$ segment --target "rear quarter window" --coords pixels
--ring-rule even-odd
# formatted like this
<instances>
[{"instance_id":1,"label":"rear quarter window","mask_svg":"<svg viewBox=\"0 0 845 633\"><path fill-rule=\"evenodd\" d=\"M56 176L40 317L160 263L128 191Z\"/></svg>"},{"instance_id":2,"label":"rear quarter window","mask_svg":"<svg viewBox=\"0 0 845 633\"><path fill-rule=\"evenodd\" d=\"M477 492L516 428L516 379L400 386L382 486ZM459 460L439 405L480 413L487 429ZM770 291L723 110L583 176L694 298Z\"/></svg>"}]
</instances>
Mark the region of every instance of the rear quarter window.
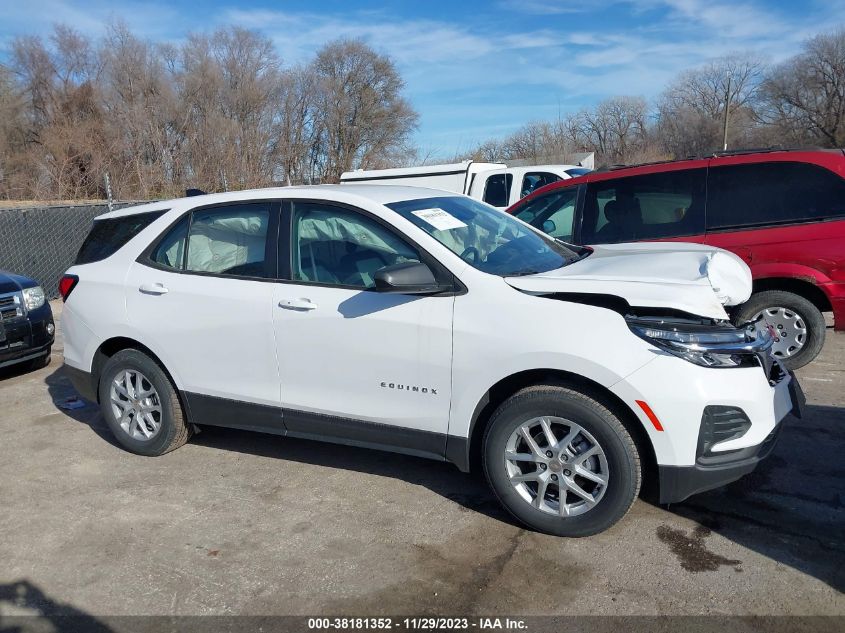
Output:
<instances>
[{"instance_id":1,"label":"rear quarter window","mask_svg":"<svg viewBox=\"0 0 845 633\"><path fill-rule=\"evenodd\" d=\"M80 248L75 261L76 265L92 263L103 260L116 252L130 240L167 211L163 210L109 219L95 220L91 229Z\"/></svg>"},{"instance_id":2,"label":"rear quarter window","mask_svg":"<svg viewBox=\"0 0 845 633\"><path fill-rule=\"evenodd\" d=\"M712 167L709 174L707 212L708 230L724 230L827 220L835 218L845 219L845 181L836 174L818 165L794 162L771 162L765 163Z\"/></svg>"}]
</instances>

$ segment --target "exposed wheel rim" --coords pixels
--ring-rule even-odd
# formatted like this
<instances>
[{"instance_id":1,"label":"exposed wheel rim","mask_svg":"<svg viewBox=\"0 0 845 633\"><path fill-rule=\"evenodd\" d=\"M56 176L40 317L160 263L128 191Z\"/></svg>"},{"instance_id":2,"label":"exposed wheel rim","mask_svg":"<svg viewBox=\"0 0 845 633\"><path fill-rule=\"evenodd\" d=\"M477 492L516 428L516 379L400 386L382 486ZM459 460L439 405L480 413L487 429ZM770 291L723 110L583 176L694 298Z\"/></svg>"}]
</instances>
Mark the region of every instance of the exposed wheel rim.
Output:
<instances>
[{"instance_id":1,"label":"exposed wheel rim","mask_svg":"<svg viewBox=\"0 0 845 633\"><path fill-rule=\"evenodd\" d=\"M533 507L549 514L564 517L581 515L593 509L601 500L607 489L609 478L609 470L605 452L594 437L581 426L567 419L550 416L531 418L515 429L507 441L504 457L507 474L511 484L520 496Z\"/></svg>"},{"instance_id":2,"label":"exposed wheel rim","mask_svg":"<svg viewBox=\"0 0 845 633\"><path fill-rule=\"evenodd\" d=\"M773 306L760 311L751 318L755 321L762 316L763 320L757 323L756 329L763 329L771 325L772 332L775 336L775 341L772 348L773 355L778 358L789 358L800 352L806 344L808 331L806 321L802 315L794 310L785 307Z\"/></svg>"},{"instance_id":3,"label":"exposed wheel rim","mask_svg":"<svg viewBox=\"0 0 845 633\"><path fill-rule=\"evenodd\" d=\"M162 414L161 401L155 387L145 375L136 370L129 369L119 372L112 382L110 389L110 402L113 414L122 430L132 439L142 441L148 441L154 438L161 430Z\"/></svg>"}]
</instances>

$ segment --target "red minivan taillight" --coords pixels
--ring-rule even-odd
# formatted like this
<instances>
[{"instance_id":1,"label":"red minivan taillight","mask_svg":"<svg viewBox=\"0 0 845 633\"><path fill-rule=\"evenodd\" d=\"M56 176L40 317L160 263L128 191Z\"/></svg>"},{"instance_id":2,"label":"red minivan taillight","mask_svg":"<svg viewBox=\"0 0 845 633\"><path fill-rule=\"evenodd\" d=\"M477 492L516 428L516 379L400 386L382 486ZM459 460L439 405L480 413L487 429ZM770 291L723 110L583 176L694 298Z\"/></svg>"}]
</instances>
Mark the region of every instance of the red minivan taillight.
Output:
<instances>
[{"instance_id":1,"label":"red minivan taillight","mask_svg":"<svg viewBox=\"0 0 845 633\"><path fill-rule=\"evenodd\" d=\"M75 275L70 275L66 274L61 279L58 286L58 289L63 302L67 301L68 297L79 281L79 277Z\"/></svg>"}]
</instances>

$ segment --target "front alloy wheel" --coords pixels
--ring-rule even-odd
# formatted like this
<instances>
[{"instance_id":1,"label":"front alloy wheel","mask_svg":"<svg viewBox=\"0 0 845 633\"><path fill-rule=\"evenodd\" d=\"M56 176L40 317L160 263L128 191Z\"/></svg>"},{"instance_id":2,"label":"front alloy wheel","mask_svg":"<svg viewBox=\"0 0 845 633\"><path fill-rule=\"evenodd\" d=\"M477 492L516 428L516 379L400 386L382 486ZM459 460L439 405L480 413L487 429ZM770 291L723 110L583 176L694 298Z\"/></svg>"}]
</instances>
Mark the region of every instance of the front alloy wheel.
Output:
<instances>
[{"instance_id":1,"label":"front alloy wheel","mask_svg":"<svg viewBox=\"0 0 845 633\"><path fill-rule=\"evenodd\" d=\"M507 442L504 456L510 481L514 488L524 500L543 512L564 517L575 516L588 512L601 500L607 489L609 478L609 469L605 453L594 437L578 424L560 417L547 416L532 418L514 430Z\"/></svg>"},{"instance_id":2,"label":"front alloy wheel","mask_svg":"<svg viewBox=\"0 0 845 633\"><path fill-rule=\"evenodd\" d=\"M641 479L639 453L630 433L617 415L601 396L562 385L537 385L523 389L502 402L490 418L482 441L484 470L491 488L504 507L517 519L533 529L555 535L578 537L592 535L609 528L625 515L638 495Z\"/></svg>"}]
</instances>

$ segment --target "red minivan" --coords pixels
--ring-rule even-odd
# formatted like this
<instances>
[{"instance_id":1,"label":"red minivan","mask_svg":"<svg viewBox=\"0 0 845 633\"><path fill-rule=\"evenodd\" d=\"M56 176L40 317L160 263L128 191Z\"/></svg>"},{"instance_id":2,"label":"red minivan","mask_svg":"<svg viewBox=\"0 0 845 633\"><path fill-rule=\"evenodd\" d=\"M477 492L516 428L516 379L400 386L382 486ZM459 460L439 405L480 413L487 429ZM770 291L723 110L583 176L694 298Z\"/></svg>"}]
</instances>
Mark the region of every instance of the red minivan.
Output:
<instances>
[{"instance_id":1,"label":"red minivan","mask_svg":"<svg viewBox=\"0 0 845 633\"><path fill-rule=\"evenodd\" d=\"M833 311L835 330L845 331L845 155L842 150L778 151L722 152L711 157L617 168L547 185L509 208L508 212L561 240L578 244L595 244L650 240L668 240L704 243L734 251L750 265L754 280L753 296L731 315L736 323L747 322L761 316L778 331L773 353L790 369L803 366L815 358L824 343L825 329L824 311Z\"/></svg>"}]
</instances>

